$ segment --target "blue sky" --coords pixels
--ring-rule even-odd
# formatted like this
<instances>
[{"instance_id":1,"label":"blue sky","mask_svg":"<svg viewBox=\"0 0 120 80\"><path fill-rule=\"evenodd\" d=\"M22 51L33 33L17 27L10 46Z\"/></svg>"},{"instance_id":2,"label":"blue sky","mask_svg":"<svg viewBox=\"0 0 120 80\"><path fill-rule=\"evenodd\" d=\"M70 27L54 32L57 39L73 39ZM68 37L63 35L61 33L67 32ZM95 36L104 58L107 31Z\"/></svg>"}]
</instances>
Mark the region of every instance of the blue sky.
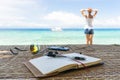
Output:
<instances>
[{"instance_id":1,"label":"blue sky","mask_svg":"<svg viewBox=\"0 0 120 80\"><path fill-rule=\"evenodd\" d=\"M120 29L120 9L119 11L120 5L119 6L120 0L0 0L0 28L38 28L55 27L63 27L67 28L74 27L80 27L80 28L84 27L85 23L85 21L81 14L80 13L80 9L84 9L89 8L98 9L98 13L96 17L95 18L94 23L95 27L119 27Z\"/></svg>"}]
</instances>

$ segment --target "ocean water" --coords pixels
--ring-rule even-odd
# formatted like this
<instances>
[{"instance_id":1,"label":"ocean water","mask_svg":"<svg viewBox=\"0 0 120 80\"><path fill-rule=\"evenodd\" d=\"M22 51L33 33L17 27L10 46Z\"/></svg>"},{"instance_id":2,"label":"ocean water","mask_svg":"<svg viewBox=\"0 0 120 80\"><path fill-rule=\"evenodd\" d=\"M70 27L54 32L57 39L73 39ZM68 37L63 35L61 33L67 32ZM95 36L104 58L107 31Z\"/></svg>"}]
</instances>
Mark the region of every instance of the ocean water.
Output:
<instances>
[{"instance_id":1,"label":"ocean water","mask_svg":"<svg viewBox=\"0 0 120 80\"><path fill-rule=\"evenodd\" d=\"M0 29L0 45L29 45L33 44L46 45L56 45L60 44L59 45L63 44L67 45L65 44L86 44L84 30L82 29L63 29L63 31L51 31L51 29ZM118 29L113 29L115 28L110 29L106 28L107 29L95 29L94 32L93 44L120 44L120 28Z\"/></svg>"}]
</instances>

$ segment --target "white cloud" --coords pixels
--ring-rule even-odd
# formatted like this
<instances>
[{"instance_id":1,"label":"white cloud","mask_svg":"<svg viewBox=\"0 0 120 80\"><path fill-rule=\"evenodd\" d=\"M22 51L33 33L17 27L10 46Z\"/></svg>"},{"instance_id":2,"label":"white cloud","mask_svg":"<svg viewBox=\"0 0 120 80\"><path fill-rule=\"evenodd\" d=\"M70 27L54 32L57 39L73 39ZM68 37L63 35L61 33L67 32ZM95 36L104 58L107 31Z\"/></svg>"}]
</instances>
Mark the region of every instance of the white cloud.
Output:
<instances>
[{"instance_id":1,"label":"white cloud","mask_svg":"<svg viewBox=\"0 0 120 80\"><path fill-rule=\"evenodd\" d=\"M95 25L99 26L108 27L120 27L120 16L116 17L108 18L96 19L95 21Z\"/></svg>"},{"instance_id":2,"label":"white cloud","mask_svg":"<svg viewBox=\"0 0 120 80\"><path fill-rule=\"evenodd\" d=\"M83 18L82 18L79 16L72 13L65 12L59 11L54 11L54 12L47 14L49 15L44 16L44 19L48 21L52 22L51 26L59 26L60 25L65 27L70 26L78 26L84 23Z\"/></svg>"},{"instance_id":3,"label":"white cloud","mask_svg":"<svg viewBox=\"0 0 120 80\"><path fill-rule=\"evenodd\" d=\"M14 26L13 29L15 27L16 29L16 26L22 28L35 28L33 27L38 28L41 26L43 27L48 26L47 24L43 24L34 22L25 22L21 21L17 21L13 23L8 23L10 24L6 25L6 27L13 26Z\"/></svg>"}]
</instances>

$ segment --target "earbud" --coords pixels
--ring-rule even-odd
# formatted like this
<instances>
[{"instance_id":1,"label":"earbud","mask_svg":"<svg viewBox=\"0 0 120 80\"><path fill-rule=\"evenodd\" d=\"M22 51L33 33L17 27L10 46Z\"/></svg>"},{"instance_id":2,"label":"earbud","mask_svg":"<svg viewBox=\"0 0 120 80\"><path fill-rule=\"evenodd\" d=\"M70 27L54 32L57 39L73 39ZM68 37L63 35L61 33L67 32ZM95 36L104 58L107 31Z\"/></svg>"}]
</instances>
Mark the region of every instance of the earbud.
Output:
<instances>
[{"instance_id":1,"label":"earbud","mask_svg":"<svg viewBox=\"0 0 120 80\"><path fill-rule=\"evenodd\" d=\"M74 57L74 59L79 60L85 60L85 58L83 57Z\"/></svg>"},{"instance_id":2,"label":"earbud","mask_svg":"<svg viewBox=\"0 0 120 80\"><path fill-rule=\"evenodd\" d=\"M47 56L54 57L56 57L56 54L55 54L51 51L47 53Z\"/></svg>"}]
</instances>

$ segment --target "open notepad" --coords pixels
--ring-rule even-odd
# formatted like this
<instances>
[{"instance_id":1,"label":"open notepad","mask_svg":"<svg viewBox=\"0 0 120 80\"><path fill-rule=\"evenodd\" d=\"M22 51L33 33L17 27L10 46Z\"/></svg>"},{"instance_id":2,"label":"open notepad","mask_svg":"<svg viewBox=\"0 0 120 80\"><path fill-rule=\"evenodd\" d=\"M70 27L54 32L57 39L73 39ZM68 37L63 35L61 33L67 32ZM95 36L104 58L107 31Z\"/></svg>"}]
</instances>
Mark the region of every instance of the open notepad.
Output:
<instances>
[{"instance_id":1,"label":"open notepad","mask_svg":"<svg viewBox=\"0 0 120 80\"><path fill-rule=\"evenodd\" d=\"M43 77L55 75L63 71L69 70L71 69L75 69L82 68L94 65L101 63L102 63L102 60L101 59L92 57L77 53L71 53L67 54L63 54L64 56L68 56L66 57L53 57L43 56L38 58L32 59L25 63L25 64L30 71L36 76L34 77ZM83 57L86 59L84 60L76 60L71 58L75 57L77 56L78 57Z\"/></svg>"}]
</instances>

